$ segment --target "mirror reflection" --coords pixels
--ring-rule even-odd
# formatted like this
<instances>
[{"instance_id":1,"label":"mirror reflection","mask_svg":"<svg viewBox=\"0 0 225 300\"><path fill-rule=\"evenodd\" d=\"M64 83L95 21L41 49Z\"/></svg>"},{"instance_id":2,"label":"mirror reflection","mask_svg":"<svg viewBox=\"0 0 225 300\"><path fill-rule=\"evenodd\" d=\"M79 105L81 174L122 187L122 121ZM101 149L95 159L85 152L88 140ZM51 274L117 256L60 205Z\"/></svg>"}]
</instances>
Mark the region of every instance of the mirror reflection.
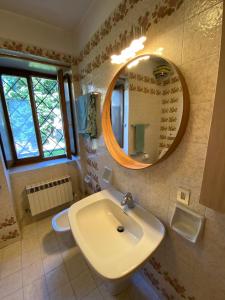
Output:
<instances>
[{"instance_id":1,"label":"mirror reflection","mask_svg":"<svg viewBox=\"0 0 225 300\"><path fill-rule=\"evenodd\" d=\"M113 90L111 98L111 121L113 132L118 143L125 153L137 161L153 164L163 157L171 146L178 132L181 122L183 111L183 92L181 82L178 74L174 66L163 58L152 55L145 55L134 60L121 70Z\"/></svg>"}]
</instances>

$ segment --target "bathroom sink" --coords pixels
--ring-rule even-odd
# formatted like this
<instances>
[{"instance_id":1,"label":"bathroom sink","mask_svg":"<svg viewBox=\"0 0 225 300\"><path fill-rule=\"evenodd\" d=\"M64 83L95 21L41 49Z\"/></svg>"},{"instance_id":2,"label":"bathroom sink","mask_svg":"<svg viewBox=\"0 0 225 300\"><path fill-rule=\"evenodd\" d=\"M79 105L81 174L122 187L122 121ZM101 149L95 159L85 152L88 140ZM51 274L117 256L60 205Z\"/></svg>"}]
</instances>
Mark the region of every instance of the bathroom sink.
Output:
<instances>
[{"instance_id":1,"label":"bathroom sink","mask_svg":"<svg viewBox=\"0 0 225 300\"><path fill-rule=\"evenodd\" d=\"M69 220L72 232L75 239L83 254L92 267L101 275L107 279L121 279L135 270L151 255L161 242L165 233L165 229L162 223L154 216L149 212L137 205L132 209L122 208L120 203L124 194L112 189L99 192L87 197L69 207Z\"/></svg>"}]
</instances>

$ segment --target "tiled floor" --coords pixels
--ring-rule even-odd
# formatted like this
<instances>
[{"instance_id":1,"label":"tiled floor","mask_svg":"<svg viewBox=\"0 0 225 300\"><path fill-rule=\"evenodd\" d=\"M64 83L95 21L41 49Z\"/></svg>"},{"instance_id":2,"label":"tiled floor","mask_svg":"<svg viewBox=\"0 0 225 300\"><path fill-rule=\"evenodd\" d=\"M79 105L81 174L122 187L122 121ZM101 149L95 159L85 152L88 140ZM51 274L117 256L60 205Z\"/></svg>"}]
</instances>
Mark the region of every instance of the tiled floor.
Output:
<instances>
[{"instance_id":1,"label":"tiled floor","mask_svg":"<svg viewBox=\"0 0 225 300\"><path fill-rule=\"evenodd\" d=\"M105 299L110 300L116 299L121 300L140 300L155 299L140 275L136 275L130 287L120 295L116 297L111 296L108 292L104 284L103 280L99 277L90 269L79 250L76 246L71 234L59 235L54 232L51 227L51 219L48 218L25 227L23 231L23 238L22 240L0 250L0 300L61 300L101 300Z\"/></svg>"}]
</instances>

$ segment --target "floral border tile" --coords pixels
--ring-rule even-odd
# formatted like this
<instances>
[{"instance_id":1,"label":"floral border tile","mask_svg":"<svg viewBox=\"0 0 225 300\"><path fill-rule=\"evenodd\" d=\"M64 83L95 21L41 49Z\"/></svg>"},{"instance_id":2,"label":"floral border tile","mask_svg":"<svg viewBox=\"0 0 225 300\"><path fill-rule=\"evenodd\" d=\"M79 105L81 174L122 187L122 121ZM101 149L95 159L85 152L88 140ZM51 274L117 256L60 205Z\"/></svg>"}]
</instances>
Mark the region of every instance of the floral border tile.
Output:
<instances>
[{"instance_id":1,"label":"floral border tile","mask_svg":"<svg viewBox=\"0 0 225 300\"><path fill-rule=\"evenodd\" d=\"M14 217L12 216L9 218L5 218L5 220L4 221L0 223L0 229L2 229L6 227L11 226L17 223L16 222L16 221Z\"/></svg>"},{"instance_id":2,"label":"floral border tile","mask_svg":"<svg viewBox=\"0 0 225 300\"><path fill-rule=\"evenodd\" d=\"M6 242L7 241L11 239L13 239L19 237L19 233L17 229L16 229L12 231L10 231L7 233L2 235L0 239L0 241Z\"/></svg>"},{"instance_id":3,"label":"floral border tile","mask_svg":"<svg viewBox=\"0 0 225 300\"><path fill-rule=\"evenodd\" d=\"M95 33L87 43L78 56L76 56L32 45L17 41L0 38L0 48L10 50L26 53L59 61L63 62L70 65L77 65L83 61L93 50L98 45L100 41L104 39L118 23L124 19L129 11L135 7L135 5L144 0L123 0L109 17L105 21L100 28ZM107 45L103 51L99 54L81 70L80 74L74 75L74 80L78 81L83 78L94 70L102 65L105 61L109 59L112 54L121 50L124 46L124 40L127 44L130 43L133 37L133 24L129 30L126 30L119 35L119 39ZM163 4L156 6L153 12L147 11L144 15L139 17L137 24L134 24L138 31L143 30L145 33L151 27L152 23L158 24L157 23L166 16L172 15L175 11L179 9L184 0L163 0Z\"/></svg>"},{"instance_id":4,"label":"floral border tile","mask_svg":"<svg viewBox=\"0 0 225 300\"><path fill-rule=\"evenodd\" d=\"M29 45L25 43L17 41L15 41L7 39L0 38L0 48L29 54L54 60L58 61L63 62L69 65L73 65L76 64L76 58L72 55L44 48L35 46L33 45Z\"/></svg>"},{"instance_id":5,"label":"floral border tile","mask_svg":"<svg viewBox=\"0 0 225 300\"><path fill-rule=\"evenodd\" d=\"M135 5L144 0L122 0L122 1L110 15L93 35L80 52L77 58L77 63L79 63L83 61L85 57L89 55L91 52L100 42L102 40L111 32L113 27L114 27L121 21L125 18L129 11L135 7Z\"/></svg>"},{"instance_id":6,"label":"floral border tile","mask_svg":"<svg viewBox=\"0 0 225 300\"><path fill-rule=\"evenodd\" d=\"M158 86L165 86L169 84L173 84L179 82L179 78L178 76L174 76L168 79L161 81L157 80L154 78L150 76L143 75L139 73L131 72L126 72L126 71L121 74L128 77L130 79L131 79L146 83L154 84Z\"/></svg>"},{"instance_id":7,"label":"floral border tile","mask_svg":"<svg viewBox=\"0 0 225 300\"><path fill-rule=\"evenodd\" d=\"M176 294L180 297L184 299L191 300L195 300L197 299L193 296L187 295L187 291L185 287L184 286L180 284L179 279L175 278L170 275L168 271L163 270L163 269L160 263L153 257L152 256L148 262L152 267L154 271L160 275L164 280L166 282L170 285ZM159 280L155 277L153 273L151 272L146 268L143 269L144 275L148 278L156 289L162 293L164 297L168 300L173 300L178 299L174 297L174 295L168 293L161 285L161 280Z\"/></svg>"},{"instance_id":8,"label":"floral border tile","mask_svg":"<svg viewBox=\"0 0 225 300\"><path fill-rule=\"evenodd\" d=\"M116 26L118 22L123 20L127 14L129 10L133 9L135 5L140 2L144 0L123 0L117 7L113 12L104 22L99 29L98 29L80 52L78 56L75 56L57 51L44 48L33 45L31 45L21 42L13 40L5 39L0 39L0 48L10 50L26 53L55 60L63 62L72 65L78 65L99 43L103 39L111 32L112 28ZM96 59L92 64L98 66L98 59Z\"/></svg>"},{"instance_id":9,"label":"floral border tile","mask_svg":"<svg viewBox=\"0 0 225 300\"><path fill-rule=\"evenodd\" d=\"M147 11L144 15L139 17L136 24L132 24L129 30L125 30L119 34L118 39L115 39L114 42L109 43L102 52L98 54L85 66L80 70L80 74L76 74L74 78L78 81L84 79L87 75L91 73L96 69L100 67L103 63L109 59L112 54L120 51L124 48L125 44L129 45L133 38L133 27L138 32L147 32L152 25L159 23L161 19L165 18L166 16L170 16L177 10L178 10L184 1L185 0L164 0L160 5L156 5L153 12ZM99 33L93 40L97 41L95 45L91 47L91 41L89 42L86 51L82 50L78 58L78 63L81 63L91 52L96 46L104 37L111 32L106 30L107 33L100 40Z\"/></svg>"}]
</instances>

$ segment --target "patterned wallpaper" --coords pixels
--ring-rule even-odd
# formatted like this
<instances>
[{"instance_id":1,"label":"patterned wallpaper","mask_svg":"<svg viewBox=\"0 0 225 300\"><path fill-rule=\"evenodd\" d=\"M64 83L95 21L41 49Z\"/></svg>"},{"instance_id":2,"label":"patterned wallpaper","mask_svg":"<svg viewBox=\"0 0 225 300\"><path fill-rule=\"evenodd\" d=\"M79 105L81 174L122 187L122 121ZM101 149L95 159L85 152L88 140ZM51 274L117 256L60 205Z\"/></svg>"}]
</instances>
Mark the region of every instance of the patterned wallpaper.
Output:
<instances>
[{"instance_id":1,"label":"patterned wallpaper","mask_svg":"<svg viewBox=\"0 0 225 300\"><path fill-rule=\"evenodd\" d=\"M162 95L160 95L161 99L161 112L160 137L159 150L159 154L161 153L162 149L170 147L173 142L180 125L183 107L182 103L183 99L182 91L182 87L180 82L178 76L174 76L168 81L164 83Z\"/></svg>"},{"instance_id":2,"label":"patterned wallpaper","mask_svg":"<svg viewBox=\"0 0 225 300\"><path fill-rule=\"evenodd\" d=\"M72 65L76 66L85 60L97 47L101 41L103 41L113 30L118 24L124 20L129 12L132 11L139 2L143 2L143 0L122 0L120 4L110 15L93 35L78 55L68 54L41 47L34 45L28 44L18 41L8 39L0 38L0 48L26 53L63 62ZM163 0L160 6L156 4L153 11L145 10L145 13L139 17L136 24L134 24L129 28L119 34L119 38L112 43L109 43L101 53L94 57L94 59L77 74L74 74L74 78L78 80L83 78L110 58L110 57L114 52L118 52L123 48L130 43L133 38L133 25L135 25L135 33L146 32L153 24L157 24L162 19L167 16L169 16L179 9L184 0Z\"/></svg>"},{"instance_id":3,"label":"patterned wallpaper","mask_svg":"<svg viewBox=\"0 0 225 300\"><path fill-rule=\"evenodd\" d=\"M120 4L104 22L100 28L96 31L78 55L72 55L44 48L37 45L28 44L18 41L0 38L0 48L10 50L17 51L38 56L55 60L70 64L75 66L82 62L98 45L106 36L110 34L113 28L117 26L117 24L124 20L129 11L133 10L136 5L144 0L122 0ZM128 45L133 38L133 30L131 27L130 30L126 30L119 35L119 39L112 44L109 44L101 54L95 57L93 61L86 66L80 73L73 76L78 80L91 72L96 68L109 59L113 52L119 51L121 47ZM158 23L160 19L165 17L167 15L171 15L175 10L179 8L183 1L183 0L176 1L172 0L163 0L163 4L160 6L156 5L154 12L150 15L150 11L146 11L145 15L141 16L140 17L136 26L136 31L147 31L151 26L151 22Z\"/></svg>"},{"instance_id":4,"label":"patterned wallpaper","mask_svg":"<svg viewBox=\"0 0 225 300\"><path fill-rule=\"evenodd\" d=\"M0 187L1 185L0 194L0 244L0 248L5 246L10 243L16 241L19 237L20 235L18 225L15 214L12 204L12 196L8 184L6 171L2 163L2 155L0 152Z\"/></svg>"},{"instance_id":5,"label":"patterned wallpaper","mask_svg":"<svg viewBox=\"0 0 225 300\"><path fill-rule=\"evenodd\" d=\"M95 191L95 183L102 187L101 176L105 165L113 169L113 185L122 192L130 191L138 202L162 220L167 227L167 234L163 243L156 251L143 270L143 274L148 282L154 286L161 299L215 300L223 300L225 292L225 263L221 260L221 256L224 251L225 242L221 235L225 228L225 218L199 204L199 199L209 132L209 120L211 120L219 58L222 12L223 7L222 1L164 0L148 0L136 1L130 6L131 1L122 1L123 7L118 8L122 15L115 23L111 17L105 21L102 27L97 30L96 43L91 39L80 53L78 69L73 72L77 95L82 90L86 92L93 90L101 92L100 106L102 108L107 87L120 66L111 65L109 59L111 54L121 51L130 40L132 26L141 27L146 31L147 39L143 53L155 53L162 48L161 55L175 63L184 75L190 92L191 110L190 119L186 134L178 148L168 159L152 168L140 171L134 171L122 168L114 161L106 150L100 126L97 140L93 149L93 141L87 140L81 142L81 156L83 168L92 179L92 191ZM203 238L194 246L180 237L170 229L169 224L175 205L176 191L179 186L185 187L191 190L190 208L206 216L206 225ZM180 88L177 84L177 78L173 78L170 89L166 84L161 95L157 86L152 87L152 92L160 95L165 116L162 117L162 139L169 122L176 122L173 114L177 108L177 101ZM219 276L212 276L216 269Z\"/></svg>"},{"instance_id":6,"label":"patterned wallpaper","mask_svg":"<svg viewBox=\"0 0 225 300\"><path fill-rule=\"evenodd\" d=\"M92 55L97 46L112 33L119 24L124 20L137 4L145 0L123 0L121 3L102 25L100 29L96 31L96 32L81 52L77 59L77 63L82 64L82 66L78 74L74 74L74 80L84 79L88 74L92 73L95 69L99 68L102 64L109 60L112 54L119 52L124 48L130 44L134 37L133 28L135 28L135 32L140 34L141 32L145 33L151 28L153 24L157 24L162 19L173 14L176 10L180 10L179 9L184 0L165 0L161 1L160 5L154 2L154 9L151 11L145 9L144 15L139 16L135 23L132 22L129 27L117 34L114 40L110 40L106 45L104 42L103 50L97 51L97 55ZM87 58L91 55L91 61ZM86 64L86 58L88 61Z\"/></svg>"}]
</instances>

